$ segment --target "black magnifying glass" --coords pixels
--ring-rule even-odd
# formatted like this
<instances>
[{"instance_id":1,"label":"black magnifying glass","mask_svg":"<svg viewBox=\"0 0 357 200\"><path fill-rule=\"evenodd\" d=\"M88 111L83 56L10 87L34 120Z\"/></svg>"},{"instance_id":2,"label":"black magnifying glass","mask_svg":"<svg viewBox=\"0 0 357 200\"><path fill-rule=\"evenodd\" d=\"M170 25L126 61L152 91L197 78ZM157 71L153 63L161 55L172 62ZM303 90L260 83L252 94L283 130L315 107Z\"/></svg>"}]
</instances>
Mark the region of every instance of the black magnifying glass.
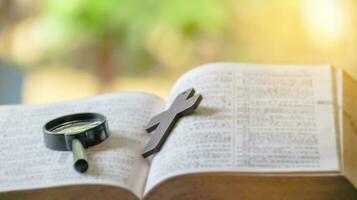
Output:
<instances>
[{"instance_id":1,"label":"black magnifying glass","mask_svg":"<svg viewBox=\"0 0 357 200\"><path fill-rule=\"evenodd\" d=\"M91 146L98 144L102 142L109 137L109 131L108 124L107 120L105 116L97 113L81 113L77 114L69 115L54 119L46 123L43 128L45 146L49 148L54 150L65 151L73 151L74 168L79 172L83 173L88 170L89 165L86 156L85 149Z\"/></svg>"}]
</instances>

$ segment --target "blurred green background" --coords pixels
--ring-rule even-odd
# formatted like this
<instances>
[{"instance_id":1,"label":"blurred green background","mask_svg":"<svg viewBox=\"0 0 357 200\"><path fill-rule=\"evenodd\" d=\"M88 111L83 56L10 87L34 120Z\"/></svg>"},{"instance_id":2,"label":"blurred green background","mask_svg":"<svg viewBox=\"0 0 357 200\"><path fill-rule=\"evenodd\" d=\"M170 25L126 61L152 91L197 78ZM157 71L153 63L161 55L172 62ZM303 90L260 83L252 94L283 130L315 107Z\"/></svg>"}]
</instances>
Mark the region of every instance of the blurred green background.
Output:
<instances>
[{"instance_id":1,"label":"blurred green background","mask_svg":"<svg viewBox=\"0 0 357 200\"><path fill-rule=\"evenodd\" d=\"M95 95L100 93L129 90L150 92L165 98L177 78L186 71L201 64L220 61L283 64L331 64L350 73L353 77L357 78L357 2L352 0L302 0L298 1L284 0L193 0L107 0L103 1L85 0L40 0L36 1L24 0L0 0L0 103L42 103Z\"/></svg>"}]
</instances>

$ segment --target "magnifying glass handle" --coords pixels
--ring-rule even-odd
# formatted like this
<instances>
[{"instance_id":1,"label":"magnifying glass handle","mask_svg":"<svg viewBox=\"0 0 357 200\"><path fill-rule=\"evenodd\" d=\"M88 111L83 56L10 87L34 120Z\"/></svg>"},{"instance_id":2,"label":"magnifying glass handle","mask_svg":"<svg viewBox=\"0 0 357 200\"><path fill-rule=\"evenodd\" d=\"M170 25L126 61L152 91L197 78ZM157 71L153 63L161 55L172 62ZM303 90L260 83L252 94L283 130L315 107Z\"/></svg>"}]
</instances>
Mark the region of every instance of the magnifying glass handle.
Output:
<instances>
[{"instance_id":1,"label":"magnifying glass handle","mask_svg":"<svg viewBox=\"0 0 357 200\"><path fill-rule=\"evenodd\" d=\"M80 140L77 139L73 139L72 144L72 148L74 165L73 165L75 169L76 170L81 173L84 173L88 168L89 167L88 162L86 156L85 150Z\"/></svg>"}]
</instances>

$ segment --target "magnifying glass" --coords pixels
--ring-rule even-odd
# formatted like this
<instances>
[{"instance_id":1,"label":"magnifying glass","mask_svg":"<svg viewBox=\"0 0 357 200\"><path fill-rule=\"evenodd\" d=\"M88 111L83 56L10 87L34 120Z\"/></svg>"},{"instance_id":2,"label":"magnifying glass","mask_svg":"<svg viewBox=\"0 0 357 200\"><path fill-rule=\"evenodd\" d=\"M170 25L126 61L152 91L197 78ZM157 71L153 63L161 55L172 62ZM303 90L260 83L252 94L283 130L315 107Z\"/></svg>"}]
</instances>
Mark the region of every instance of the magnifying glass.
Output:
<instances>
[{"instance_id":1,"label":"magnifying glass","mask_svg":"<svg viewBox=\"0 0 357 200\"><path fill-rule=\"evenodd\" d=\"M91 146L98 144L102 142L109 137L109 132L108 123L106 117L100 114L96 113L80 113L78 114L68 115L54 119L46 123L43 128L44 140L46 147L54 150L65 151L73 151L74 169L83 174L88 169L89 165L86 156L85 149Z\"/></svg>"}]
</instances>

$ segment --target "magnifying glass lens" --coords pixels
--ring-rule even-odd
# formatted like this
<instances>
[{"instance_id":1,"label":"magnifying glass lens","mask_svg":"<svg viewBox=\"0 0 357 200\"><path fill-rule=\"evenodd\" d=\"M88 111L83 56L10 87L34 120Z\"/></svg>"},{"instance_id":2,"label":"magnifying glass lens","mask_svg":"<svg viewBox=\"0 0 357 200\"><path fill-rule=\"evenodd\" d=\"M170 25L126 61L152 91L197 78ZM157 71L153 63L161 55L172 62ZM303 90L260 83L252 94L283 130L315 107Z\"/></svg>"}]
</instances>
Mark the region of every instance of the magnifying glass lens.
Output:
<instances>
[{"instance_id":1,"label":"magnifying glass lens","mask_svg":"<svg viewBox=\"0 0 357 200\"><path fill-rule=\"evenodd\" d=\"M53 133L58 134L66 134L68 135L75 134L86 131L87 130L95 127L99 125L103 121L74 121L66 123L60 125L52 130Z\"/></svg>"}]
</instances>

